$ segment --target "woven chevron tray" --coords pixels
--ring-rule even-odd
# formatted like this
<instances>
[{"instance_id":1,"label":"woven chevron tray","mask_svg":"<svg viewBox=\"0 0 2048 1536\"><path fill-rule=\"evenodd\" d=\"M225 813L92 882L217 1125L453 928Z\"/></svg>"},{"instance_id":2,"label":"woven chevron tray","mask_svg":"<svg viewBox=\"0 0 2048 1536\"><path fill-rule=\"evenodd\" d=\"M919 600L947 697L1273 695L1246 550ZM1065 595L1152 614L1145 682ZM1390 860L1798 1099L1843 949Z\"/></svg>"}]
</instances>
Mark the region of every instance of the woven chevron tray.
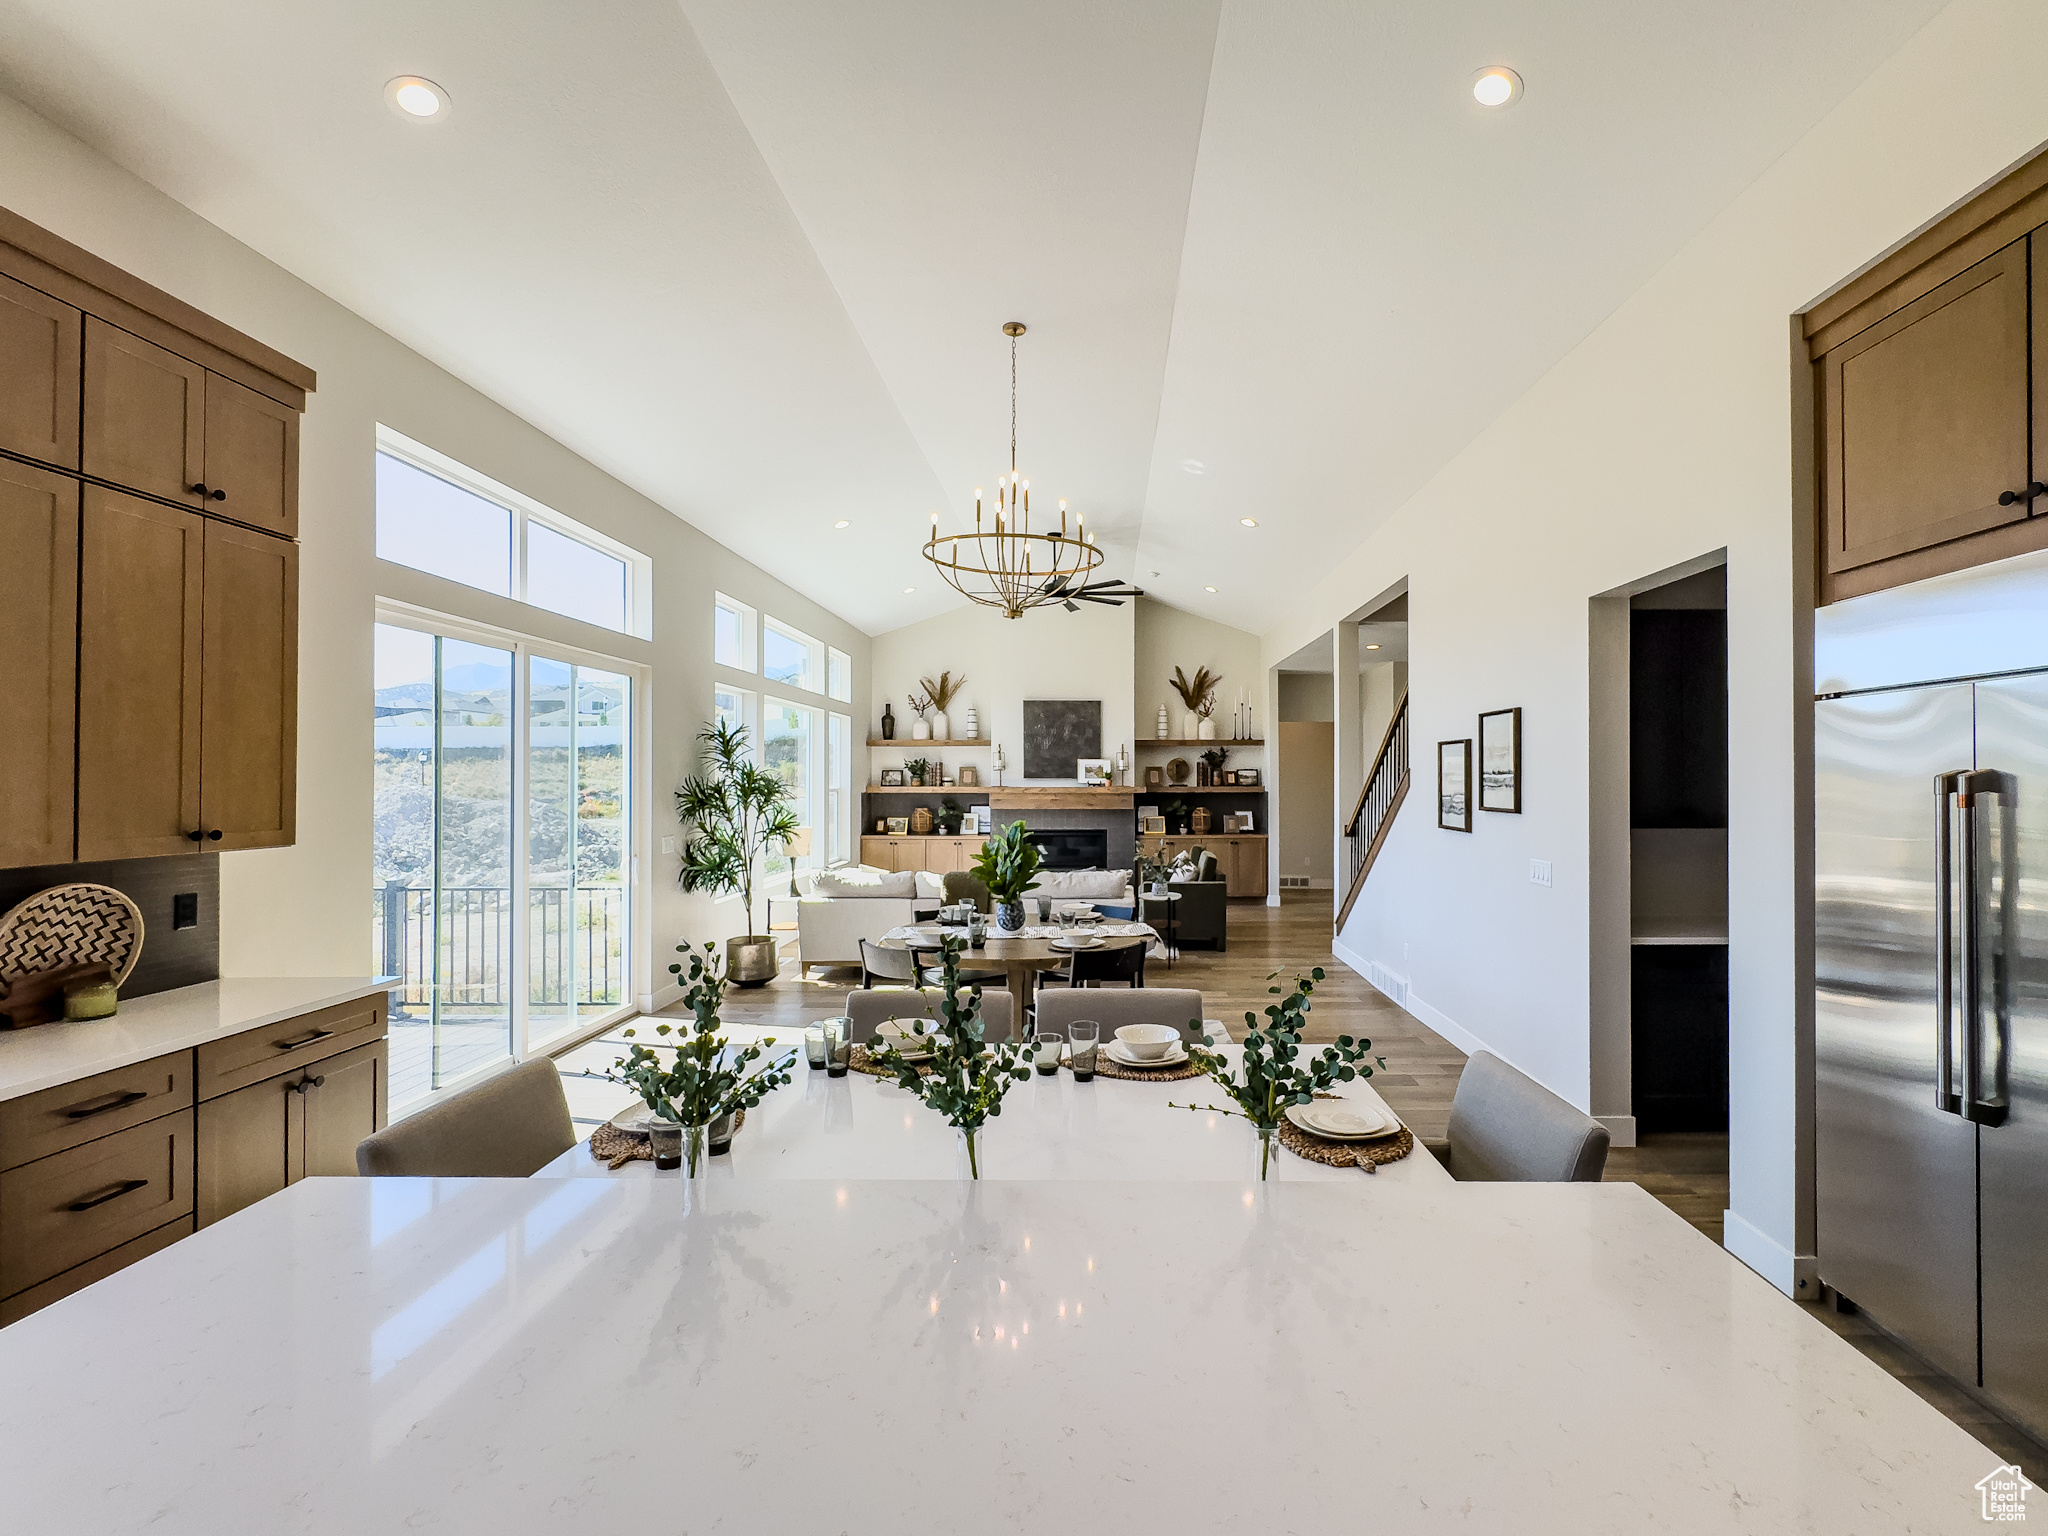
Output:
<instances>
[{"instance_id":1,"label":"woven chevron tray","mask_svg":"<svg viewBox=\"0 0 2048 1536\"><path fill-rule=\"evenodd\" d=\"M0 918L0 985L18 977L84 964L105 964L111 969L116 986L125 981L139 960L144 938L143 918L135 903L119 891L99 884L75 883L50 888L30 896Z\"/></svg>"}]
</instances>

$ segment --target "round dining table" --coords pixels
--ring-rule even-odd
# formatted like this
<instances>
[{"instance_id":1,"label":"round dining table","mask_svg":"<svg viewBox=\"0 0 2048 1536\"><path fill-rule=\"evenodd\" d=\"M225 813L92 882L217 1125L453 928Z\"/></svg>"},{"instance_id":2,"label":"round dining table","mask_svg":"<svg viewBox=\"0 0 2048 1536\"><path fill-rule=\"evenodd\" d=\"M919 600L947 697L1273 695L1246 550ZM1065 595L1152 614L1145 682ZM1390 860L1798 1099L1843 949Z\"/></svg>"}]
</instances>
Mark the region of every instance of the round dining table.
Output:
<instances>
[{"instance_id":1,"label":"round dining table","mask_svg":"<svg viewBox=\"0 0 2048 1536\"><path fill-rule=\"evenodd\" d=\"M1033 1003L1038 973L1063 967L1075 951L1055 946L1053 936L1028 935L1004 939L991 930L983 947L964 949L961 958L963 967L1002 967L1020 1019L1025 1017L1023 1010ZM942 936L962 937L962 930L922 924L915 931L917 939L884 938L881 947L937 952ZM1150 944L1155 936L1150 932L1100 935L1099 952Z\"/></svg>"}]
</instances>

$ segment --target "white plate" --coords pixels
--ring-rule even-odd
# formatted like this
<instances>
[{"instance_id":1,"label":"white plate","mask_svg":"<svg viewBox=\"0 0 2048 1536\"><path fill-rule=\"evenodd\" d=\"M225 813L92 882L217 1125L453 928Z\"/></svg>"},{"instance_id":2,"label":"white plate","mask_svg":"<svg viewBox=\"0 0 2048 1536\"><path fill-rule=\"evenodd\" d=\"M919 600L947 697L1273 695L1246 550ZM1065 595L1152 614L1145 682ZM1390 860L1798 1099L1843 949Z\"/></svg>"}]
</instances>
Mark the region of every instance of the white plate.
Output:
<instances>
[{"instance_id":1,"label":"white plate","mask_svg":"<svg viewBox=\"0 0 2048 1536\"><path fill-rule=\"evenodd\" d=\"M1086 951L1102 947L1102 939L1090 936L1077 938L1059 937L1049 940L1052 948L1071 951Z\"/></svg>"},{"instance_id":2,"label":"white plate","mask_svg":"<svg viewBox=\"0 0 2048 1536\"><path fill-rule=\"evenodd\" d=\"M1141 1068L1159 1068L1183 1064L1189 1059L1184 1043L1178 1042L1171 1046L1163 1056L1147 1059L1136 1057L1119 1041L1113 1039L1102 1043L1100 1050L1112 1060L1123 1066Z\"/></svg>"},{"instance_id":3,"label":"white plate","mask_svg":"<svg viewBox=\"0 0 2048 1536\"><path fill-rule=\"evenodd\" d=\"M930 1059L935 1053L930 1044L932 1030L928 1027L922 1042L918 1042L918 1037L900 1027L900 1021L886 1020L877 1028L874 1043L893 1046L903 1061L916 1062ZM922 1044L923 1049L905 1049L914 1042Z\"/></svg>"},{"instance_id":4,"label":"white plate","mask_svg":"<svg viewBox=\"0 0 2048 1536\"><path fill-rule=\"evenodd\" d=\"M610 1124L619 1130L644 1134L657 1117L644 1103L637 1100L610 1118Z\"/></svg>"},{"instance_id":5,"label":"white plate","mask_svg":"<svg viewBox=\"0 0 2048 1536\"><path fill-rule=\"evenodd\" d=\"M1376 1139L1399 1131L1399 1122L1389 1116L1365 1114L1347 1105L1341 1109L1324 1101L1310 1106L1292 1105L1285 1112L1287 1118L1299 1128L1323 1139L1342 1141ZM1342 1117L1341 1121L1325 1120L1333 1112Z\"/></svg>"}]
</instances>

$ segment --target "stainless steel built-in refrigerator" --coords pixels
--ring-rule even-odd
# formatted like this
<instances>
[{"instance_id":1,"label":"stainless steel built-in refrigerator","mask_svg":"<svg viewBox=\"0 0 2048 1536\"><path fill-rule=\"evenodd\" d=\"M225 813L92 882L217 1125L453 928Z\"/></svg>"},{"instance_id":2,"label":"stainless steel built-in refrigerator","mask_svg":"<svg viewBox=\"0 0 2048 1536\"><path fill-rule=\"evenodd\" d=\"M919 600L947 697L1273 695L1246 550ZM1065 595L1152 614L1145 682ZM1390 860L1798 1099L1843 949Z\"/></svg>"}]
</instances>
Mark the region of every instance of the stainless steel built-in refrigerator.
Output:
<instances>
[{"instance_id":1,"label":"stainless steel built-in refrigerator","mask_svg":"<svg viewBox=\"0 0 2048 1536\"><path fill-rule=\"evenodd\" d=\"M2038 1436L2048 1436L2048 558L2031 556L1830 606L1816 614L1816 1111L1817 1249L1821 1277L1879 1324Z\"/></svg>"}]
</instances>

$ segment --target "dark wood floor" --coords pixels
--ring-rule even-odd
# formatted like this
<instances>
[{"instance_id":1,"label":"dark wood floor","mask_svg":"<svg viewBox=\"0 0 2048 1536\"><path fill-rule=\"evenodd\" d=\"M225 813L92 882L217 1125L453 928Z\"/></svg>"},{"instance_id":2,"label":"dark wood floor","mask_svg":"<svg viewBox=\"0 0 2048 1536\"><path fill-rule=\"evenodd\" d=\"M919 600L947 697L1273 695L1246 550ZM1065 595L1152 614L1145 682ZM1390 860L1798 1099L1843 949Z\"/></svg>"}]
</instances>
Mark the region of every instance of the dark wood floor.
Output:
<instances>
[{"instance_id":1,"label":"dark wood floor","mask_svg":"<svg viewBox=\"0 0 2048 1536\"><path fill-rule=\"evenodd\" d=\"M1420 1138L1443 1137L1465 1055L1337 960L1331 951L1331 900L1328 892L1293 892L1276 908L1248 901L1230 905L1227 953L1186 950L1171 967L1148 965L1148 984L1193 987L1203 992L1205 1015L1226 1020L1234 1036L1243 1034L1245 1012L1262 1010L1273 1000L1266 989L1320 964L1327 974L1314 995L1308 1040L1325 1043L1340 1034L1369 1037L1386 1064L1372 1082ZM1729 1193L1727 1136L1684 1134L1645 1137L1639 1147L1611 1149L1605 1179L1634 1182L1719 1245ZM1840 1314L1824 1303L1809 1309L1811 1315L1997 1453L2028 1466L2048 1464L2048 1451L1955 1387L1860 1316ZM738 1022L794 1026L841 1012L844 991L860 983L857 970L814 971L807 980L797 976L792 946L783 974L765 988L729 993L725 1017Z\"/></svg>"}]
</instances>

